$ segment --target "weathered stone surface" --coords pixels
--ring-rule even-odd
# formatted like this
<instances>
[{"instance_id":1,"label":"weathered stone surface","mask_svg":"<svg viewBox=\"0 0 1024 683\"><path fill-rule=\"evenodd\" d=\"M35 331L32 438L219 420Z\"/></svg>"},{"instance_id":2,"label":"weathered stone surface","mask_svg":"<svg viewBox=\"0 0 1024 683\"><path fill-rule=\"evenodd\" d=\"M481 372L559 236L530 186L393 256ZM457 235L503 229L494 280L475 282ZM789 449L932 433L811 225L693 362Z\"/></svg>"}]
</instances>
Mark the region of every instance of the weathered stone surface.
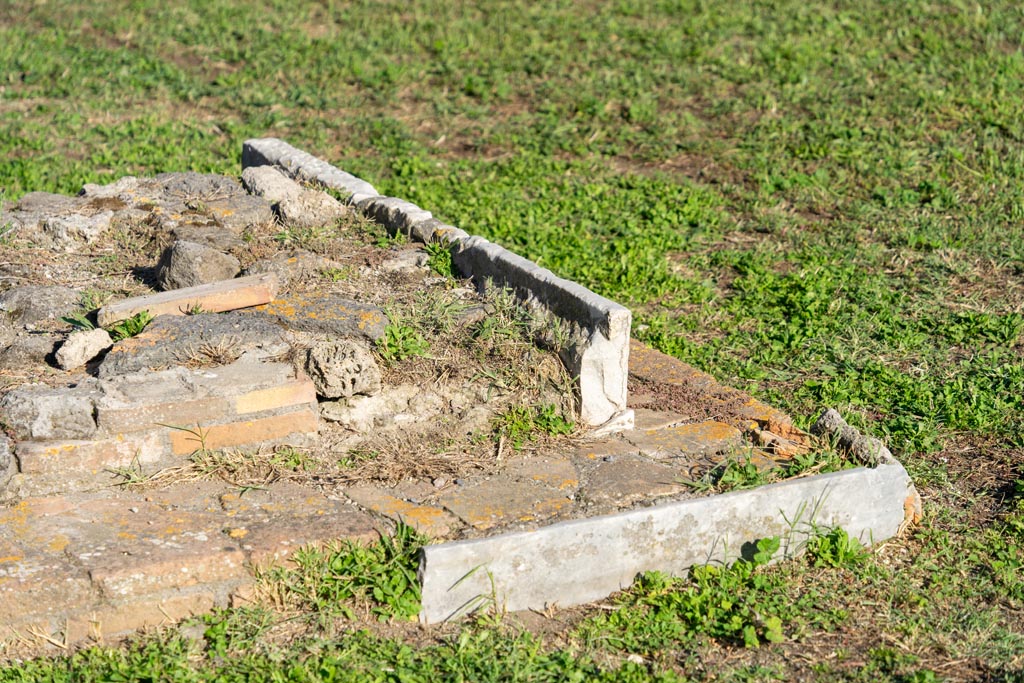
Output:
<instances>
[{"instance_id":1,"label":"weathered stone surface","mask_svg":"<svg viewBox=\"0 0 1024 683\"><path fill-rule=\"evenodd\" d=\"M198 310L207 313L216 313L260 305L272 301L279 288L278 279L272 272L207 284L121 300L100 309L97 315L100 325L108 326L131 317L145 310L153 317L164 315L186 315Z\"/></svg>"},{"instance_id":2,"label":"weathered stone surface","mask_svg":"<svg viewBox=\"0 0 1024 683\"><path fill-rule=\"evenodd\" d=\"M287 328L299 331L321 333L336 337L349 337L366 338L373 341L381 337L388 322L384 313L380 308L333 294L316 295L296 294L257 307L252 311L274 319Z\"/></svg>"},{"instance_id":3,"label":"weathered stone surface","mask_svg":"<svg viewBox=\"0 0 1024 683\"><path fill-rule=\"evenodd\" d=\"M674 469L639 457L627 455L615 455L599 461L587 478L586 493L587 500L599 504L621 508L628 507L641 500L650 500L682 492L685 488L678 483L679 473Z\"/></svg>"},{"instance_id":4,"label":"weathered stone surface","mask_svg":"<svg viewBox=\"0 0 1024 683\"><path fill-rule=\"evenodd\" d=\"M503 467L502 471L505 475L518 479L545 485L560 491L572 492L579 484L579 475L570 457L551 455L524 456L520 455L510 458Z\"/></svg>"},{"instance_id":5,"label":"weathered stone surface","mask_svg":"<svg viewBox=\"0 0 1024 683\"><path fill-rule=\"evenodd\" d=\"M11 289L0 295L0 308L12 322L23 325L31 325L44 321L58 320L77 310L81 294L67 287L27 285Z\"/></svg>"},{"instance_id":6,"label":"weathered stone surface","mask_svg":"<svg viewBox=\"0 0 1024 683\"><path fill-rule=\"evenodd\" d=\"M106 606L69 614L64 629L64 642L69 645L85 642L102 642L107 639L114 639L148 627L163 627L171 625L178 621L210 612L217 604L217 597L213 591L198 590L179 595L171 595L164 597L147 597L111 606Z\"/></svg>"},{"instance_id":7,"label":"weathered stone surface","mask_svg":"<svg viewBox=\"0 0 1024 683\"><path fill-rule=\"evenodd\" d=\"M101 199L116 198L124 201L128 201L134 198L137 189L140 183L139 179L133 176L125 176L112 183L106 185L102 185L89 183L84 184L80 193L84 197L90 199L96 198Z\"/></svg>"},{"instance_id":8,"label":"weathered stone surface","mask_svg":"<svg viewBox=\"0 0 1024 683\"><path fill-rule=\"evenodd\" d=\"M183 225L172 229L169 234L174 240L194 243L228 254L236 255L248 249L249 245L239 236L220 227L209 227L190 225Z\"/></svg>"},{"instance_id":9,"label":"weathered stone surface","mask_svg":"<svg viewBox=\"0 0 1024 683\"><path fill-rule=\"evenodd\" d=\"M895 462L895 458L883 442L876 438L862 434L855 428L848 425L838 412L833 409L826 409L811 428L812 434L833 440L840 448L845 450L851 456L862 463L873 466L882 463Z\"/></svg>"},{"instance_id":10,"label":"weathered stone surface","mask_svg":"<svg viewBox=\"0 0 1024 683\"><path fill-rule=\"evenodd\" d=\"M683 576L692 565L736 560L754 541L775 535L784 539L783 551L799 553L802 541L817 528L839 526L864 543L880 542L894 535L905 521L904 501L913 488L906 471L895 462L872 469L857 469L790 481L739 492L672 503L602 517L558 523L542 529L425 547L420 569L422 580L421 622L436 623L458 616L471 606L480 604L479 596L494 596L499 607L510 610L543 609L556 605L565 607L596 600L629 586L639 572L656 570Z\"/></svg>"},{"instance_id":11,"label":"weathered stone surface","mask_svg":"<svg viewBox=\"0 0 1024 683\"><path fill-rule=\"evenodd\" d=\"M357 394L372 395L381 392L381 373L372 354L360 343L349 340L331 340L319 342L307 351L305 370L314 383L318 394L326 398L350 397Z\"/></svg>"},{"instance_id":12,"label":"weathered stone surface","mask_svg":"<svg viewBox=\"0 0 1024 683\"><path fill-rule=\"evenodd\" d=\"M328 270L339 267L338 263L314 253L304 250L293 250L286 252L280 252L269 258L263 259L254 263L245 270L246 275L251 275L271 273L277 276L282 288L286 288L294 281L316 276Z\"/></svg>"},{"instance_id":13,"label":"weathered stone surface","mask_svg":"<svg viewBox=\"0 0 1024 683\"><path fill-rule=\"evenodd\" d=\"M18 469L18 464L14 457L12 441L6 435L0 435L0 490L1 492L13 475L17 473Z\"/></svg>"},{"instance_id":14,"label":"weathered stone surface","mask_svg":"<svg viewBox=\"0 0 1024 683\"><path fill-rule=\"evenodd\" d=\"M300 195L283 199L277 206L277 214L284 225L296 228L310 228L334 224L348 213L348 209L336 199L321 191L304 190Z\"/></svg>"},{"instance_id":15,"label":"weathered stone surface","mask_svg":"<svg viewBox=\"0 0 1024 683\"><path fill-rule=\"evenodd\" d=\"M47 333L33 333L27 334L19 334L10 339L8 343L0 353L0 368L17 373L29 368L49 362L60 340L59 336Z\"/></svg>"},{"instance_id":16,"label":"weathered stone surface","mask_svg":"<svg viewBox=\"0 0 1024 683\"><path fill-rule=\"evenodd\" d=\"M434 506L422 504L403 499L392 490L370 485L358 485L345 488L343 493L355 503L397 521L401 521L432 538L442 537L460 527L461 523L455 516L443 509Z\"/></svg>"},{"instance_id":17,"label":"weathered stone surface","mask_svg":"<svg viewBox=\"0 0 1024 683\"><path fill-rule=\"evenodd\" d=\"M741 431L734 427L717 421L709 421L698 423L681 425L660 429L626 431L622 434L623 438L635 446L645 455L658 459L687 457L730 452L745 445Z\"/></svg>"},{"instance_id":18,"label":"weathered stone surface","mask_svg":"<svg viewBox=\"0 0 1024 683\"><path fill-rule=\"evenodd\" d=\"M314 181L324 186L351 195L348 203L353 204L364 197L374 196L378 194L374 187L368 183L278 139L272 138L246 140L243 144L242 155L242 165L244 169L254 166L273 165L280 168L291 177L309 181Z\"/></svg>"},{"instance_id":19,"label":"weathered stone surface","mask_svg":"<svg viewBox=\"0 0 1024 683\"><path fill-rule=\"evenodd\" d=\"M160 189L163 195L161 204L171 219L164 226L170 229L182 224L219 225L237 234L249 226L265 223L273 219L270 204L262 198L247 194L238 182L231 178L214 174L189 173L167 173L156 176L153 181Z\"/></svg>"},{"instance_id":20,"label":"weathered stone surface","mask_svg":"<svg viewBox=\"0 0 1024 683\"><path fill-rule=\"evenodd\" d=\"M239 312L228 312L217 314L206 313L187 316L160 315L140 334L115 344L97 368L99 376L105 378L151 369L160 369L192 360L220 364L227 364L247 353L266 358L277 356L287 351L289 346L283 338L281 329L268 319Z\"/></svg>"},{"instance_id":21,"label":"weathered stone surface","mask_svg":"<svg viewBox=\"0 0 1024 683\"><path fill-rule=\"evenodd\" d=\"M404 249L399 251L393 256L382 262L379 266L381 270L391 272L406 273L425 272L429 257L425 252L417 250L412 250Z\"/></svg>"},{"instance_id":22,"label":"weathered stone surface","mask_svg":"<svg viewBox=\"0 0 1024 683\"><path fill-rule=\"evenodd\" d=\"M157 266L157 278L159 286L165 291L198 286L234 278L241 269L238 259L210 247L192 242L179 240L165 250Z\"/></svg>"},{"instance_id":23,"label":"weathered stone surface","mask_svg":"<svg viewBox=\"0 0 1024 683\"><path fill-rule=\"evenodd\" d=\"M0 401L0 417L19 439L87 439L97 431L94 415L98 391L94 382L83 383L71 388L53 388L38 384L22 386L7 393Z\"/></svg>"},{"instance_id":24,"label":"weathered stone surface","mask_svg":"<svg viewBox=\"0 0 1024 683\"><path fill-rule=\"evenodd\" d=\"M398 421L405 423L413 422L418 419L410 410L410 401L422 393L421 389L413 385L397 385L382 388L381 392L372 396L357 395L337 401L325 401L320 404L321 416L325 419L336 422L356 432L367 433L375 429L385 428L393 425Z\"/></svg>"},{"instance_id":25,"label":"weathered stone surface","mask_svg":"<svg viewBox=\"0 0 1024 683\"><path fill-rule=\"evenodd\" d=\"M478 483L466 485L440 497L438 502L465 522L477 529L484 530L497 526L520 522L533 522L547 519L569 509L572 503L565 492L549 487L526 482L506 476L497 476Z\"/></svg>"},{"instance_id":26,"label":"weathered stone surface","mask_svg":"<svg viewBox=\"0 0 1024 683\"><path fill-rule=\"evenodd\" d=\"M250 193L264 198L273 205L278 203L285 199L299 196L303 190L302 186L294 181L277 168L271 165L245 167L241 176L242 184Z\"/></svg>"},{"instance_id":27,"label":"weathered stone surface","mask_svg":"<svg viewBox=\"0 0 1024 683\"><path fill-rule=\"evenodd\" d=\"M635 410L635 430L640 431L654 430L677 426L688 421L686 417L673 412L654 410L643 408L639 408Z\"/></svg>"},{"instance_id":28,"label":"weathered stone surface","mask_svg":"<svg viewBox=\"0 0 1024 683\"><path fill-rule=\"evenodd\" d=\"M84 330L72 332L56 352L55 357L58 366L65 370L71 370L82 366L96 357L111 346L113 342L106 330L99 328L91 330Z\"/></svg>"},{"instance_id":29,"label":"weathered stone surface","mask_svg":"<svg viewBox=\"0 0 1024 683\"><path fill-rule=\"evenodd\" d=\"M413 228L416 224L430 220L432 216L431 212L424 210L410 202L392 197L381 197L377 196L360 202L356 207L366 215L385 227L392 233L398 232L409 236Z\"/></svg>"},{"instance_id":30,"label":"weathered stone surface","mask_svg":"<svg viewBox=\"0 0 1024 683\"><path fill-rule=\"evenodd\" d=\"M114 213L110 211L101 211L90 215L74 214L47 217L42 223L42 233L54 247L66 251L72 251L83 245L91 244L104 232L109 229Z\"/></svg>"}]
</instances>

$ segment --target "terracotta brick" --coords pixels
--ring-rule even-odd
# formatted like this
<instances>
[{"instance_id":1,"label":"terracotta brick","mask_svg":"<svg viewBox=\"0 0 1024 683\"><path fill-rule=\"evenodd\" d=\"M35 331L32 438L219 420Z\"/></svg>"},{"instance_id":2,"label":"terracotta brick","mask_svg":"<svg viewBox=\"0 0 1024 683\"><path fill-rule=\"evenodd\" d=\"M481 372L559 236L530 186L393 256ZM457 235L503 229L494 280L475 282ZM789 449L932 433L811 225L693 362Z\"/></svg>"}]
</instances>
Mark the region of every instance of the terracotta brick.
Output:
<instances>
[{"instance_id":1,"label":"terracotta brick","mask_svg":"<svg viewBox=\"0 0 1024 683\"><path fill-rule=\"evenodd\" d=\"M235 399L235 412L240 415L271 410L303 404L315 404L317 400L316 391L311 380L296 380L286 384L265 389L253 391L239 396Z\"/></svg>"},{"instance_id":2,"label":"terracotta brick","mask_svg":"<svg viewBox=\"0 0 1024 683\"><path fill-rule=\"evenodd\" d=\"M215 313L266 304L273 300L278 290L278 279L272 272L245 277L122 300L101 308L97 315L99 324L105 327L126 319L142 311L147 311L154 317L161 315L183 315L196 306L207 312Z\"/></svg>"},{"instance_id":3,"label":"terracotta brick","mask_svg":"<svg viewBox=\"0 0 1024 683\"><path fill-rule=\"evenodd\" d=\"M318 415L312 409L304 408L297 411L257 419L210 426L201 428L203 436L202 442L194 435L185 431L171 431L170 436L172 452L177 455L187 455L193 453L203 445L209 449L218 449L280 440L294 434L308 434L318 431Z\"/></svg>"},{"instance_id":4,"label":"terracotta brick","mask_svg":"<svg viewBox=\"0 0 1024 683\"><path fill-rule=\"evenodd\" d=\"M127 467L137 463L143 465L158 462L168 450L167 442L159 432L151 431L127 435L123 434L93 441L23 441L15 447L23 474L95 474L109 468Z\"/></svg>"},{"instance_id":5,"label":"terracotta brick","mask_svg":"<svg viewBox=\"0 0 1024 683\"><path fill-rule=\"evenodd\" d=\"M18 548L14 551L0 543L0 551L5 554L0 560L0 625L28 621L44 621L53 615L58 615L69 609L84 609L96 603L100 598L83 572L59 554L34 552L27 548Z\"/></svg>"},{"instance_id":6,"label":"terracotta brick","mask_svg":"<svg viewBox=\"0 0 1024 683\"><path fill-rule=\"evenodd\" d=\"M70 645L89 640L100 641L132 632L143 628L169 625L186 618L211 611L216 603L215 595L207 590L194 593L160 598L150 598L69 614L66 621L65 642Z\"/></svg>"}]
</instances>

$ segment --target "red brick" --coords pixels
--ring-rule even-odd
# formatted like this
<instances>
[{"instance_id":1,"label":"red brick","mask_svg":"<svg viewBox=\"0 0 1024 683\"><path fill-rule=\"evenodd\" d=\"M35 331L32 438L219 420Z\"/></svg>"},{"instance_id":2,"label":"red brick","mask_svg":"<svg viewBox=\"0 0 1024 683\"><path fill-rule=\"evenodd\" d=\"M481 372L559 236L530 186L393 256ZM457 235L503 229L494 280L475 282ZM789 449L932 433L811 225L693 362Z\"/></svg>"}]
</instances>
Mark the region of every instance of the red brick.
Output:
<instances>
[{"instance_id":1,"label":"red brick","mask_svg":"<svg viewBox=\"0 0 1024 683\"><path fill-rule=\"evenodd\" d=\"M126 299L103 307L98 313L98 323L105 327L126 319L142 311L148 311L154 318L158 315L182 315L198 305L205 312L215 313L266 304L272 301L276 295L278 287L277 277L272 272L240 278Z\"/></svg>"},{"instance_id":2,"label":"red brick","mask_svg":"<svg viewBox=\"0 0 1024 683\"><path fill-rule=\"evenodd\" d=\"M304 408L297 411L257 419L210 426L201 428L202 439L186 431L172 431L170 435L172 452L177 455L188 455L203 447L210 449L218 449L283 440L290 435L315 433L318 428L318 414L310 409Z\"/></svg>"}]
</instances>

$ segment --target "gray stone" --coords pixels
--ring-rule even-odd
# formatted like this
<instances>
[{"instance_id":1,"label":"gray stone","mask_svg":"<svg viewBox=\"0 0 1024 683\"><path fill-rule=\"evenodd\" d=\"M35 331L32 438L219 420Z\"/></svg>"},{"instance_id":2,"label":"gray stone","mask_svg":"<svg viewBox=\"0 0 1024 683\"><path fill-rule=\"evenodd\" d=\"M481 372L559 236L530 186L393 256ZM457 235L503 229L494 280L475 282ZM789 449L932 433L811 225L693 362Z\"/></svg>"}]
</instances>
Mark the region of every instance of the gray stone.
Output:
<instances>
[{"instance_id":1,"label":"gray stone","mask_svg":"<svg viewBox=\"0 0 1024 683\"><path fill-rule=\"evenodd\" d=\"M182 225L174 228L170 231L170 235L173 239L202 245L224 253L239 253L248 249L249 245L237 235L222 228L216 227L189 225Z\"/></svg>"},{"instance_id":2,"label":"gray stone","mask_svg":"<svg viewBox=\"0 0 1024 683\"><path fill-rule=\"evenodd\" d=\"M0 498L3 498L3 490L14 475L18 473L17 461L14 456L12 446L12 442L7 436L0 434Z\"/></svg>"},{"instance_id":3,"label":"gray stone","mask_svg":"<svg viewBox=\"0 0 1024 683\"><path fill-rule=\"evenodd\" d=\"M84 205L84 201L79 198L45 192L30 192L23 196L16 205L15 210L21 212L51 215L76 212Z\"/></svg>"},{"instance_id":4,"label":"gray stone","mask_svg":"<svg viewBox=\"0 0 1024 683\"><path fill-rule=\"evenodd\" d=\"M13 337L0 353L0 368L15 373L30 371L35 366L44 365L48 363L60 340L58 335L46 333L24 333Z\"/></svg>"},{"instance_id":5,"label":"gray stone","mask_svg":"<svg viewBox=\"0 0 1024 683\"><path fill-rule=\"evenodd\" d=\"M44 321L57 320L77 310L81 296L79 292L65 287L56 286L27 285L8 290L0 295L0 308L12 322L23 325L32 325Z\"/></svg>"},{"instance_id":6,"label":"gray stone","mask_svg":"<svg viewBox=\"0 0 1024 683\"><path fill-rule=\"evenodd\" d=\"M125 176L112 183L106 185L102 185L87 183L83 185L80 195L89 199L106 199L115 198L124 201L129 201L135 198L137 189L140 182L138 178L131 176Z\"/></svg>"},{"instance_id":7,"label":"gray stone","mask_svg":"<svg viewBox=\"0 0 1024 683\"><path fill-rule=\"evenodd\" d=\"M370 395L379 393L381 389L381 372L372 354L361 344L348 340L333 340L316 343L307 353L305 368L319 395L326 398L347 398L357 394Z\"/></svg>"},{"instance_id":8,"label":"gray stone","mask_svg":"<svg viewBox=\"0 0 1024 683\"><path fill-rule=\"evenodd\" d=\"M905 501L916 494L907 472L897 462L870 469L863 468L798 479L749 490L660 505L612 515L560 523L537 530L507 534L484 539L425 546L419 572L422 588L421 622L435 623L455 618L487 604L503 610L546 609L553 606L565 607L595 601L630 585L638 573L655 570L682 576L694 565L729 562L747 554L759 538L782 537L784 557L801 553L807 538L821 528L841 527L864 544L880 542L895 535L905 520Z\"/></svg>"},{"instance_id":9,"label":"gray stone","mask_svg":"<svg viewBox=\"0 0 1024 683\"><path fill-rule=\"evenodd\" d=\"M847 424L838 412L833 409L826 409L810 429L811 433L819 437L831 439L854 459L866 465L873 466L882 463L895 462L895 458L883 442L876 438L862 434L855 428Z\"/></svg>"},{"instance_id":10,"label":"gray stone","mask_svg":"<svg viewBox=\"0 0 1024 683\"><path fill-rule=\"evenodd\" d=\"M420 250L402 249L386 260L381 263L378 267L383 271L401 273L413 273L425 271L429 258L428 254Z\"/></svg>"},{"instance_id":11,"label":"gray stone","mask_svg":"<svg viewBox=\"0 0 1024 683\"><path fill-rule=\"evenodd\" d=\"M200 244L179 240L165 250L161 257L157 267L157 282L164 291L201 285L234 278L240 272L240 264L237 258Z\"/></svg>"},{"instance_id":12,"label":"gray stone","mask_svg":"<svg viewBox=\"0 0 1024 683\"><path fill-rule=\"evenodd\" d=\"M334 337L350 337L365 338L375 341L383 335L388 321L383 311L378 307L333 294L316 295L295 294L252 309L254 314L268 316L290 330L322 334Z\"/></svg>"},{"instance_id":13,"label":"gray stone","mask_svg":"<svg viewBox=\"0 0 1024 683\"><path fill-rule=\"evenodd\" d=\"M265 199L248 194L236 180L216 174L189 173L168 173L157 175L151 183L161 195L158 199L159 206L169 215L160 223L168 230L185 224L221 226L237 234L251 226L266 223L273 219L273 213L269 203Z\"/></svg>"},{"instance_id":14,"label":"gray stone","mask_svg":"<svg viewBox=\"0 0 1024 683\"><path fill-rule=\"evenodd\" d=\"M347 428L360 433L366 433L395 425L396 423L407 424L419 420L410 410L410 402L421 394L421 389L414 385L384 386L381 392L372 396L355 395L349 398L336 401L329 401L320 403L321 415L324 419L338 423Z\"/></svg>"},{"instance_id":15,"label":"gray stone","mask_svg":"<svg viewBox=\"0 0 1024 683\"><path fill-rule=\"evenodd\" d=\"M422 209L413 203L393 197L376 197L360 202L357 206L360 211L388 229L392 233L399 232L406 235L411 235L412 229L416 224L430 220L433 216L430 212Z\"/></svg>"},{"instance_id":16,"label":"gray stone","mask_svg":"<svg viewBox=\"0 0 1024 683\"><path fill-rule=\"evenodd\" d=\"M323 192L304 189L300 195L283 199L278 203L276 208L278 216L283 225L301 229L325 226L334 224L347 214L349 209L333 197Z\"/></svg>"},{"instance_id":17,"label":"gray stone","mask_svg":"<svg viewBox=\"0 0 1024 683\"><path fill-rule=\"evenodd\" d=\"M293 250L286 252L279 252L268 258L262 259L254 263L245 270L245 275L252 275L268 273L274 273L281 284L282 289L286 289L292 282L303 279L317 276L324 271L340 267L340 264L317 254L304 250Z\"/></svg>"},{"instance_id":18,"label":"gray stone","mask_svg":"<svg viewBox=\"0 0 1024 683\"><path fill-rule=\"evenodd\" d=\"M37 384L23 386L13 390L0 399L0 417L19 439L47 440L52 439L88 439L96 433L95 409L98 392L95 381L82 383L70 388L54 388Z\"/></svg>"},{"instance_id":19,"label":"gray stone","mask_svg":"<svg viewBox=\"0 0 1024 683\"><path fill-rule=\"evenodd\" d=\"M248 167L244 169L241 177L243 186L251 193L264 198L273 205L277 204L285 199L298 197L301 193L303 188L274 166L268 165Z\"/></svg>"},{"instance_id":20,"label":"gray stone","mask_svg":"<svg viewBox=\"0 0 1024 683\"><path fill-rule=\"evenodd\" d=\"M90 215L72 214L50 217L43 220L41 226L42 232L53 246L64 251L73 251L81 246L91 244L104 232L109 229L114 215L113 211L101 211Z\"/></svg>"},{"instance_id":21,"label":"gray stone","mask_svg":"<svg viewBox=\"0 0 1024 683\"><path fill-rule=\"evenodd\" d=\"M243 143L242 156L243 169L253 166L272 165L280 168L291 177L309 181L314 181L326 187L351 195L350 204L356 195L376 196L378 193L372 185L276 138L249 139Z\"/></svg>"},{"instance_id":22,"label":"gray stone","mask_svg":"<svg viewBox=\"0 0 1024 683\"><path fill-rule=\"evenodd\" d=\"M74 331L65 341L55 353L55 358L58 366L65 370L71 370L82 366L110 347L113 342L106 330L102 329Z\"/></svg>"},{"instance_id":23,"label":"gray stone","mask_svg":"<svg viewBox=\"0 0 1024 683\"><path fill-rule=\"evenodd\" d=\"M140 334L116 343L97 368L99 377L104 378L150 369L160 369L190 362L202 364L225 365L248 353L265 358L276 357L288 351L289 345L283 338L282 329L265 317L235 311L216 314L202 314L186 316L160 315Z\"/></svg>"}]
</instances>

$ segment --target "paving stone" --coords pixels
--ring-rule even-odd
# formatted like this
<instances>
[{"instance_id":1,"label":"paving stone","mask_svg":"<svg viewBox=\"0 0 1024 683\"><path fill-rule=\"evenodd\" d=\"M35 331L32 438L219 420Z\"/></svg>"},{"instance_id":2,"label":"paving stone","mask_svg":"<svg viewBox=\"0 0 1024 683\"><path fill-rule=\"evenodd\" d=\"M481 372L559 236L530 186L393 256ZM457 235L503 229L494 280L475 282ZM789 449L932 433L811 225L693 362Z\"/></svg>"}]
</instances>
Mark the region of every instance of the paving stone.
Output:
<instances>
[{"instance_id":1,"label":"paving stone","mask_svg":"<svg viewBox=\"0 0 1024 683\"><path fill-rule=\"evenodd\" d=\"M55 388L39 384L25 385L12 390L0 399L0 416L18 439L86 439L96 433L95 406L99 393L95 382L84 382L74 386Z\"/></svg>"},{"instance_id":2,"label":"paving stone","mask_svg":"<svg viewBox=\"0 0 1024 683\"><path fill-rule=\"evenodd\" d=\"M285 561L299 548L310 545L319 546L338 541L349 541L365 543L373 542L379 538L377 526L370 516L352 507L337 501L325 501L319 504L325 507L315 509L306 514L295 511L274 517L272 522L253 527L237 526L247 532L239 538L243 548L249 555L249 562L254 566L264 566Z\"/></svg>"},{"instance_id":3,"label":"paving stone","mask_svg":"<svg viewBox=\"0 0 1024 683\"><path fill-rule=\"evenodd\" d=\"M268 316L287 328L300 331L326 334L337 337L349 337L364 338L374 341L382 336L388 322L384 313L380 308L333 294L294 294L252 309L257 313Z\"/></svg>"},{"instance_id":4,"label":"paving stone","mask_svg":"<svg viewBox=\"0 0 1024 683\"><path fill-rule=\"evenodd\" d=\"M394 491L370 485L358 485L345 488L343 492L350 499L359 505L397 521L401 521L432 538L442 538L462 526L461 522L452 514L442 508L411 502L395 495Z\"/></svg>"},{"instance_id":5,"label":"paving stone","mask_svg":"<svg viewBox=\"0 0 1024 683\"><path fill-rule=\"evenodd\" d=\"M262 443L301 443L311 436L315 436L319 426L317 412L308 408L303 408L295 411L262 418L215 425L201 425L202 439L187 431L174 431L170 432L171 450L175 455L188 455L203 447L213 450Z\"/></svg>"},{"instance_id":6,"label":"paving stone","mask_svg":"<svg viewBox=\"0 0 1024 683\"><path fill-rule=\"evenodd\" d=\"M316 342L307 352L305 366L306 371L316 387L317 394L326 398L347 398L356 394L371 395L380 393L382 385L382 374L373 356L365 346L352 340L341 339Z\"/></svg>"},{"instance_id":7,"label":"paving stone","mask_svg":"<svg viewBox=\"0 0 1024 683\"><path fill-rule=\"evenodd\" d=\"M686 489L679 483L680 474L677 469L631 455L616 455L600 460L587 477L586 484L579 494L586 500L603 505L611 505L619 508L628 507L639 501L650 500L679 493Z\"/></svg>"},{"instance_id":8,"label":"paving stone","mask_svg":"<svg viewBox=\"0 0 1024 683\"><path fill-rule=\"evenodd\" d=\"M817 528L840 526L867 545L892 537L905 522L904 501L914 488L905 470L896 463L869 469L848 470L711 497L686 500L601 517L558 523L537 530L504 534L488 538L426 546L421 563L422 591L421 622L435 623L458 616L483 596L493 596L500 607L511 611L570 606L594 601L629 586L639 573L653 570L683 576L692 565L732 561L759 539L772 536L783 538L790 552L798 552L804 539Z\"/></svg>"},{"instance_id":9,"label":"paving stone","mask_svg":"<svg viewBox=\"0 0 1024 683\"><path fill-rule=\"evenodd\" d=\"M69 610L86 608L97 601L98 595L85 573L59 552L45 553L30 551L0 539L0 625L13 625L30 621L47 621L52 617L59 617Z\"/></svg>"},{"instance_id":10,"label":"paving stone","mask_svg":"<svg viewBox=\"0 0 1024 683\"><path fill-rule=\"evenodd\" d=\"M570 458L566 456L546 455L537 454L533 456L520 456L509 459L502 468L502 472L508 476L549 486L560 491L573 491L579 484L579 478L578 473Z\"/></svg>"},{"instance_id":11,"label":"paving stone","mask_svg":"<svg viewBox=\"0 0 1024 683\"><path fill-rule=\"evenodd\" d=\"M209 313L217 313L255 306L271 302L278 292L278 282L274 273L266 273L127 299L105 306L98 311L98 321L101 326L108 326L131 317L140 312L147 311L153 317L164 315L185 315L196 309Z\"/></svg>"},{"instance_id":12,"label":"paving stone","mask_svg":"<svg viewBox=\"0 0 1024 683\"><path fill-rule=\"evenodd\" d=\"M218 314L207 313L188 316L163 315L157 318L140 334L115 344L97 368L99 377L103 379L150 369L157 370L187 362L192 359L209 360L226 353L237 358L250 352L266 358L280 356L290 348L283 337L282 330L267 318L236 311Z\"/></svg>"},{"instance_id":13,"label":"paving stone","mask_svg":"<svg viewBox=\"0 0 1024 683\"><path fill-rule=\"evenodd\" d=\"M113 342L109 334L106 330L98 328L91 330L83 330L71 333L55 353L55 359L59 367L65 370L71 370L82 366L96 357L111 346Z\"/></svg>"},{"instance_id":14,"label":"paving stone","mask_svg":"<svg viewBox=\"0 0 1024 683\"><path fill-rule=\"evenodd\" d=\"M625 440L637 447L644 455L655 458L684 458L712 454L728 453L744 446L743 432L730 425L714 421L700 422L661 429L625 431L622 436Z\"/></svg>"},{"instance_id":15,"label":"paving stone","mask_svg":"<svg viewBox=\"0 0 1024 683\"><path fill-rule=\"evenodd\" d=\"M635 418L634 427L636 431L658 430L676 426L689 421L685 417L673 412L653 410L644 408L638 408L634 410Z\"/></svg>"},{"instance_id":16,"label":"paving stone","mask_svg":"<svg viewBox=\"0 0 1024 683\"><path fill-rule=\"evenodd\" d=\"M64 316L69 315L78 309L81 293L63 286L51 286L25 285L8 290L0 295L0 311L4 312L11 321L20 325L32 325L45 321L59 320Z\"/></svg>"},{"instance_id":17,"label":"paving stone","mask_svg":"<svg viewBox=\"0 0 1024 683\"><path fill-rule=\"evenodd\" d=\"M164 251L157 266L157 281L160 288L165 291L194 287L232 279L241 271L240 261L232 255L226 254L211 247L193 242L178 240Z\"/></svg>"},{"instance_id":18,"label":"paving stone","mask_svg":"<svg viewBox=\"0 0 1024 683\"><path fill-rule=\"evenodd\" d=\"M217 604L217 597L213 592L200 590L182 595L148 598L127 602L114 606L103 606L68 615L63 633L66 644L71 645L88 641L101 642L116 638L147 627L163 627L187 618L210 612Z\"/></svg>"},{"instance_id":19,"label":"paving stone","mask_svg":"<svg viewBox=\"0 0 1024 683\"><path fill-rule=\"evenodd\" d=\"M460 486L457 490L439 497L438 502L465 522L479 530L486 530L497 526L520 522L532 522L547 519L569 508L573 502L565 493L548 487L520 481L505 476L496 476L478 483Z\"/></svg>"}]
</instances>

